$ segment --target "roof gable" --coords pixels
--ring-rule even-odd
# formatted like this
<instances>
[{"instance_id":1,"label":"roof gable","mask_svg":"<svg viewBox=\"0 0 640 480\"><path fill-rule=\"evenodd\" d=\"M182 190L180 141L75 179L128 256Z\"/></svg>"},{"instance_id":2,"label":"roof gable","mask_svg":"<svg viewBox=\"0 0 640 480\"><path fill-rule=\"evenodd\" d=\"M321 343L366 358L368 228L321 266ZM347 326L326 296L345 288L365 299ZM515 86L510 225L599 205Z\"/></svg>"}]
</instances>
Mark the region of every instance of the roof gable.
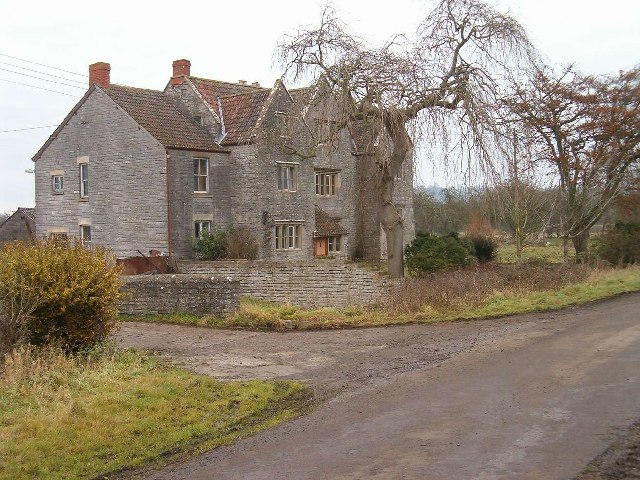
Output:
<instances>
[{"instance_id":1,"label":"roof gable","mask_svg":"<svg viewBox=\"0 0 640 480\"><path fill-rule=\"evenodd\" d=\"M227 152L227 150L219 146L205 130L181 113L173 104L170 98L161 91L144 89L115 85L111 85L109 89L103 90L107 95L165 147L200 151Z\"/></svg>"}]
</instances>

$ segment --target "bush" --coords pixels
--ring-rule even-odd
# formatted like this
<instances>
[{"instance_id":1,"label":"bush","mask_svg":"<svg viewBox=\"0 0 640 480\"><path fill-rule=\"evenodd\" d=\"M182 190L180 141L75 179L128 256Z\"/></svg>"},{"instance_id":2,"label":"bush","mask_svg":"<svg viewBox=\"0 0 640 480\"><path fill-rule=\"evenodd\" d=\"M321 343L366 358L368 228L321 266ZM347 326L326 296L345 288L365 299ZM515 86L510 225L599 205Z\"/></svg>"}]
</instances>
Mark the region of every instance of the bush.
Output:
<instances>
[{"instance_id":1,"label":"bush","mask_svg":"<svg viewBox=\"0 0 640 480\"><path fill-rule=\"evenodd\" d=\"M226 253L225 258L234 259L256 259L258 255L258 243L249 229L245 227L236 228L232 227L226 231Z\"/></svg>"},{"instance_id":2,"label":"bush","mask_svg":"<svg viewBox=\"0 0 640 480\"><path fill-rule=\"evenodd\" d=\"M212 232L206 230L202 231L200 237L194 242L194 250L198 259L205 260L216 260L224 257L226 253L226 249L227 241L225 232L217 229Z\"/></svg>"},{"instance_id":3,"label":"bush","mask_svg":"<svg viewBox=\"0 0 640 480\"><path fill-rule=\"evenodd\" d=\"M16 344L24 341L34 345L55 344L72 351L91 346L109 334L115 326L120 286L119 269L105 251L98 248L91 250L85 248L79 243L72 245L65 242L44 241L33 243L7 243L0 251L0 297L3 329L13 329L17 334L12 342Z\"/></svg>"},{"instance_id":4,"label":"bush","mask_svg":"<svg viewBox=\"0 0 640 480\"><path fill-rule=\"evenodd\" d=\"M473 254L472 247L468 241L464 239L460 239L457 234L453 233L445 236L440 236L427 233L419 233L411 244L405 248L405 255L407 268L412 275L418 276L428 272L432 272L464 266L470 263L470 256Z\"/></svg>"},{"instance_id":5,"label":"bush","mask_svg":"<svg viewBox=\"0 0 640 480\"><path fill-rule=\"evenodd\" d=\"M497 251L497 243L491 237L478 235L475 235L469 238L473 247L473 251L475 256L480 263L484 263L495 259Z\"/></svg>"},{"instance_id":6,"label":"bush","mask_svg":"<svg viewBox=\"0 0 640 480\"><path fill-rule=\"evenodd\" d=\"M601 236L597 251L598 255L603 259L615 265L624 265L640 263L640 222L627 222L629 223L617 222L613 229Z\"/></svg>"},{"instance_id":7,"label":"bush","mask_svg":"<svg viewBox=\"0 0 640 480\"><path fill-rule=\"evenodd\" d=\"M232 259L253 259L257 258L258 250L258 244L250 230L244 227L237 228L231 227L226 230L216 230L211 233L207 231L203 231L201 237L195 241L194 250L198 259L205 260Z\"/></svg>"}]
</instances>

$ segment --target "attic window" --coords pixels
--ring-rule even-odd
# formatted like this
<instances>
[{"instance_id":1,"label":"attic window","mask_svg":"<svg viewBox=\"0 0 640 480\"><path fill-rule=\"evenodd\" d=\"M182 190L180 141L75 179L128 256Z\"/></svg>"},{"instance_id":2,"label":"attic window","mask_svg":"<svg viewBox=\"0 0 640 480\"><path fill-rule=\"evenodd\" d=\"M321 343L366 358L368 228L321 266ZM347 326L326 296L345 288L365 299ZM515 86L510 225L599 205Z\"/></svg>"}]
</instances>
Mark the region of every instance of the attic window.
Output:
<instances>
[{"instance_id":1,"label":"attic window","mask_svg":"<svg viewBox=\"0 0 640 480\"><path fill-rule=\"evenodd\" d=\"M196 115L198 116L194 116L194 118L195 122L199 125L203 125L203 117L200 115Z\"/></svg>"}]
</instances>

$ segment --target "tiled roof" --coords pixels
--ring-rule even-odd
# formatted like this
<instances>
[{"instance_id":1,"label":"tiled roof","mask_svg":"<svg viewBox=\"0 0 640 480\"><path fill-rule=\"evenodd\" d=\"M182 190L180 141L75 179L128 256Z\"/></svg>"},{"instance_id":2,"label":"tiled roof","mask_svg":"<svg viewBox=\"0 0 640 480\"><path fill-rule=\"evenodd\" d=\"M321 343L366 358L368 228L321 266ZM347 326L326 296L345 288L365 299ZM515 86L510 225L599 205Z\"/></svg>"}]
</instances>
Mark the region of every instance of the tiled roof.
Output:
<instances>
[{"instance_id":1,"label":"tiled roof","mask_svg":"<svg viewBox=\"0 0 640 480\"><path fill-rule=\"evenodd\" d=\"M146 130L163 145L167 147L200 151L223 152L228 151L216 144L208 133L194 122L186 117L176 109L171 100L161 91L136 88L117 85L112 85L105 92L142 127Z\"/></svg>"},{"instance_id":2,"label":"tiled roof","mask_svg":"<svg viewBox=\"0 0 640 480\"><path fill-rule=\"evenodd\" d=\"M192 82L199 92L212 107L217 106L217 98L227 96L241 94L250 93L262 90L271 90L266 88L250 85L245 85L201 78L191 76L187 78Z\"/></svg>"},{"instance_id":3,"label":"tiled roof","mask_svg":"<svg viewBox=\"0 0 640 480\"><path fill-rule=\"evenodd\" d=\"M340 218L332 217L323 210L316 206L315 211L315 229L314 236L321 237L346 234L347 232L340 224Z\"/></svg>"},{"instance_id":4,"label":"tiled roof","mask_svg":"<svg viewBox=\"0 0 640 480\"><path fill-rule=\"evenodd\" d=\"M219 81L194 77L188 77L200 94L211 107L217 109L219 97L221 102L226 135L223 141L223 145L235 145L251 142L254 129L264 105L267 101L272 90L267 88Z\"/></svg>"},{"instance_id":5,"label":"tiled roof","mask_svg":"<svg viewBox=\"0 0 640 480\"><path fill-rule=\"evenodd\" d=\"M221 98L224 125L226 130L226 135L223 142L224 145L235 145L245 143L249 143L252 139L252 134L257 123L263 108L269 97L271 90L265 89L261 91L245 94L229 96Z\"/></svg>"}]
</instances>

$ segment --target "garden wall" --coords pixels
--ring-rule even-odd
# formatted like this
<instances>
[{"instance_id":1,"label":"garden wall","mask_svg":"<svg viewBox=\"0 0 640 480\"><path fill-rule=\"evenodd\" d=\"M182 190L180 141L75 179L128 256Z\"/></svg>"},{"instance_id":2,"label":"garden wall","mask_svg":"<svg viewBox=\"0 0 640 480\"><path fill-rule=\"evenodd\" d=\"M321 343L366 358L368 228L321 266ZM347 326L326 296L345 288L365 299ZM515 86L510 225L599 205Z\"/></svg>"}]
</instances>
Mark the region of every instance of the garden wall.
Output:
<instances>
[{"instance_id":1,"label":"garden wall","mask_svg":"<svg viewBox=\"0 0 640 480\"><path fill-rule=\"evenodd\" d=\"M119 311L123 314L154 314L178 312L187 312L195 314L205 314L218 315L235 311L239 308L240 288L240 282L204 274L190 274L184 275L162 274L153 275L123 276L122 298L120 302Z\"/></svg>"},{"instance_id":2,"label":"garden wall","mask_svg":"<svg viewBox=\"0 0 640 480\"><path fill-rule=\"evenodd\" d=\"M206 274L240 281L240 294L256 298L309 307L319 307L326 306L339 308L354 305L364 306L378 302L388 291L394 282L376 272L355 264L327 260L313 261L279 262L237 260L233 261L178 261L178 272L192 274Z\"/></svg>"}]
</instances>

